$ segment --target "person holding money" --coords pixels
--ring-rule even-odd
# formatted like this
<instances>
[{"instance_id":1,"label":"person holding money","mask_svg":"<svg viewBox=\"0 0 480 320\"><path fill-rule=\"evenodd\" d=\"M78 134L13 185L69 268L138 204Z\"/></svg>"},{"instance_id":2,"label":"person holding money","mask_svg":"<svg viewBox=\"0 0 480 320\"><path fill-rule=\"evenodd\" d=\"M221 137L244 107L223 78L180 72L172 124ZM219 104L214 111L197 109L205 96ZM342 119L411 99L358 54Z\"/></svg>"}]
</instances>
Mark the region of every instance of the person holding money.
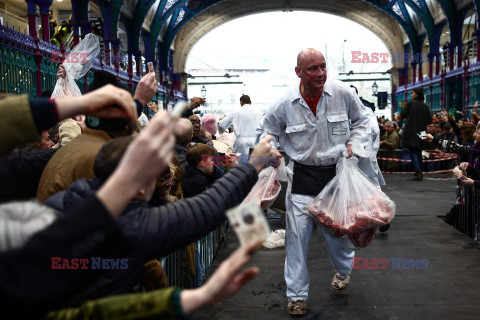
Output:
<instances>
[{"instance_id":1,"label":"person holding money","mask_svg":"<svg viewBox=\"0 0 480 320\"><path fill-rule=\"evenodd\" d=\"M361 141L366 140L368 119L364 106L356 94L345 84L337 80L327 79L326 62L322 53L314 49L303 49L298 56L295 71L301 81L268 109L263 120L263 130L268 134L273 136L290 159L289 167L293 169L293 176L289 177L286 198L286 256L284 274L287 287L286 293L288 300L287 310L289 314L296 315L306 314L309 288L309 277L307 267L308 244L315 221L305 208L335 175L335 167L337 159L326 159L317 157L317 153L324 151L338 145L346 145L349 155L353 155L351 144L354 140ZM326 230L322 225L318 225L318 230L322 233L331 259L336 270L330 286L333 293L340 293L346 289L349 283L354 252L348 249L350 245L347 237L337 238Z\"/></svg>"}]
</instances>

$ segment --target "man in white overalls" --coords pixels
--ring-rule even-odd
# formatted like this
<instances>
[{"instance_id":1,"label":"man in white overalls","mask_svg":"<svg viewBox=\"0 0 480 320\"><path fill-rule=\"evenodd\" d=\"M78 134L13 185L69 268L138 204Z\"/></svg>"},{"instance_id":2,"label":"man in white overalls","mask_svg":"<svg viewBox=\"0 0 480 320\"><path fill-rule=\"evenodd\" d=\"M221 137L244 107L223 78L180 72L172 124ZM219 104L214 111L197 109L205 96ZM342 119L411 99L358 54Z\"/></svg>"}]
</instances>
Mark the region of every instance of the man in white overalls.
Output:
<instances>
[{"instance_id":1,"label":"man in white overalls","mask_svg":"<svg viewBox=\"0 0 480 320\"><path fill-rule=\"evenodd\" d=\"M327 78L325 59L321 52L313 49L305 49L299 53L295 71L301 82L269 108L263 120L263 130L274 137L280 147L291 159L289 166L293 171L293 176L289 177L286 199L286 255L284 275L287 286L288 312L292 315L306 314L309 285L309 277L307 267L308 244L315 221L308 211L306 207L323 188L335 175L335 166L338 159L318 158L316 154L340 144L347 146L348 152L352 155L351 143L355 140L360 142L367 138L368 117L365 108L359 99L345 83ZM322 225L317 225L317 229L322 233L330 256L336 271L330 287L336 294L346 289L349 282L354 253L347 237L337 238L326 230Z\"/></svg>"},{"instance_id":2,"label":"man in white overalls","mask_svg":"<svg viewBox=\"0 0 480 320\"><path fill-rule=\"evenodd\" d=\"M234 146L234 153L241 153L248 156L249 154L249 148L254 148L256 141L256 128L262 119L263 115L260 111L256 109L251 105L251 101L249 95L241 95L240 100L241 108L238 110L227 115L223 120L219 122L218 127L219 133L221 134L231 126L233 126L233 129L236 136L236 140Z\"/></svg>"}]
</instances>

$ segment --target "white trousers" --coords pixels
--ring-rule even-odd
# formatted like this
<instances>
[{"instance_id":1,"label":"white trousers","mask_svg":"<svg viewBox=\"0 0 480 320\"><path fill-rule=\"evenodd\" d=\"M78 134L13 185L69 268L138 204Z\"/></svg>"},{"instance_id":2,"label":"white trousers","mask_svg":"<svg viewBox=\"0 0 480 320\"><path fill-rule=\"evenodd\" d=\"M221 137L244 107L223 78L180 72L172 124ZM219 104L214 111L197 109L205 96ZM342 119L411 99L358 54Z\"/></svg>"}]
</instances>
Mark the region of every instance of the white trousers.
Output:
<instances>
[{"instance_id":1,"label":"white trousers","mask_svg":"<svg viewBox=\"0 0 480 320\"><path fill-rule=\"evenodd\" d=\"M334 268L342 275L347 275L351 273L353 259L355 252L351 250L352 246L349 240L346 236L338 238L330 233L311 216L306 207L315 197L305 195L293 194L290 193L290 183L286 196L286 234L285 239L286 255L284 273L285 280L287 287L286 293L288 301L297 300L307 300L310 280L307 267L308 246L314 223L317 223L317 229L322 234L326 244L329 255L333 263Z\"/></svg>"},{"instance_id":2,"label":"white trousers","mask_svg":"<svg viewBox=\"0 0 480 320\"><path fill-rule=\"evenodd\" d=\"M251 137L239 137L237 136L234 146L234 152L236 153L240 153L244 154L249 155L249 148L251 148L255 147L256 138L255 136Z\"/></svg>"}]
</instances>

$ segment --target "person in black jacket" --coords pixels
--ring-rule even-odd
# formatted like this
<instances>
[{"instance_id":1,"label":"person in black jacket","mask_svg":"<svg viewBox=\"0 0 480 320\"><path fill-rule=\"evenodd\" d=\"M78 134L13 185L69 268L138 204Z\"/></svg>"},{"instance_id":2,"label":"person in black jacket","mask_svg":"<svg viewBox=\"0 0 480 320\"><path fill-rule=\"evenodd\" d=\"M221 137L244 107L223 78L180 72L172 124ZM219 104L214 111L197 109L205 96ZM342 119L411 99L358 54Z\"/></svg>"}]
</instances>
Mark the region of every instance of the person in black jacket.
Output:
<instances>
[{"instance_id":1,"label":"person in black jacket","mask_svg":"<svg viewBox=\"0 0 480 320\"><path fill-rule=\"evenodd\" d=\"M424 102L423 88L414 88L411 95L412 100L408 102L402 110L397 121L406 120L405 127L402 138L402 146L408 149L415 172L413 180L421 181L423 179L422 166L422 141L418 136L419 133L426 130L428 124L432 123L432 117L428 106Z\"/></svg>"},{"instance_id":2,"label":"person in black jacket","mask_svg":"<svg viewBox=\"0 0 480 320\"><path fill-rule=\"evenodd\" d=\"M8 201L34 199L36 195L39 182L43 171L48 162L58 149L48 148L37 150L28 150L24 148L17 151L13 151L0 160L0 203Z\"/></svg>"},{"instance_id":3,"label":"person in black jacket","mask_svg":"<svg viewBox=\"0 0 480 320\"><path fill-rule=\"evenodd\" d=\"M255 165L247 164L236 167L215 183L207 190L196 196L189 199L184 199L158 207L152 207L147 202L152 194L146 182L144 189L138 191L135 199L131 201L117 221L119 227L132 244L134 250L126 257L118 257L128 259L128 268L121 270L104 270L97 280L89 283L88 287L80 292L64 306L76 306L88 300L115 294L126 293L130 291L144 263L152 259L164 256L176 250L205 236L210 232L217 228L226 220L225 211L230 208L242 202L258 179L258 172L264 167L263 163ZM70 210L96 192L114 169L128 144L117 142L125 138L112 140L103 147L97 156L94 167L96 178L89 181L82 179L75 182L65 191L53 196L44 203L61 212ZM268 136L261 141L251 154L257 157L270 157L273 153L269 142L272 138ZM155 186L155 178L151 183Z\"/></svg>"},{"instance_id":4,"label":"person in black jacket","mask_svg":"<svg viewBox=\"0 0 480 320\"><path fill-rule=\"evenodd\" d=\"M205 144L198 143L187 149L186 158L187 164L184 170L184 178L182 184L182 190L185 198L191 197L201 193L209 187L217 179L224 174L218 174L212 159L216 154L216 150L212 147Z\"/></svg>"}]
</instances>

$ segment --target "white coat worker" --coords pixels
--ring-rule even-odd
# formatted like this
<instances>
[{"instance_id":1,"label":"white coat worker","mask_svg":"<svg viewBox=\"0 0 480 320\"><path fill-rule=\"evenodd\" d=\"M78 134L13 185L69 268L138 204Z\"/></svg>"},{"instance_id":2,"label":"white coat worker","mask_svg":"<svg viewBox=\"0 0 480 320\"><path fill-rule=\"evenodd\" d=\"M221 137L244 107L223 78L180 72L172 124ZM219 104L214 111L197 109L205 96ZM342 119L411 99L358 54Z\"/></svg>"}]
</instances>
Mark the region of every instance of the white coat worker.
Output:
<instances>
[{"instance_id":1,"label":"white coat worker","mask_svg":"<svg viewBox=\"0 0 480 320\"><path fill-rule=\"evenodd\" d=\"M278 142L280 148L291 158L289 165L293 170L293 176L289 177L286 199L286 254L284 274L287 287L286 293L288 301L287 312L293 315L306 314L309 289L309 278L307 266L308 245L313 227L316 222L305 208L335 175L335 166L338 159L318 158L317 153L331 148L337 145L347 145L348 154L352 155L351 143L356 140L363 141L367 135L368 117L365 108L359 99L345 83L327 78L326 62L322 53L314 49L303 49L298 56L295 71L301 81L269 108L263 120L264 131L273 136ZM351 249L351 244L346 236L337 238L326 230L323 226L318 224L317 229L322 234L335 270L330 287L334 293L342 293L349 284L354 253Z\"/></svg>"},{"instance_id":2,"label":"white coat worker","mask_svg":"<svg viewBox=\"0 0 480 320\"><path fill-rule=\"evenodd\" d=\"M218 127L219 133L221 134L226 130L232 126L236 136L236 140L234 146L234 152L249 155L249 148L253 148L255 146L256 138L255 130L263 117L263 114L252 106L250 98L247 94L240 97L240 102L241 108L238 110L227 115L223 120L219 122Z\"/></svg>"},{"instance_id":3,"label":"white coat worker","mask_svg":"<svg viewBox=\"0 0 480 320\"><path fill-rule=\"evenodd\" d=\"M373 184L378 188L385 185L385 181L382 174L377 161L377 154L379 149L380 143L380 131L377 118L374 112L374 106L370 107L364 104L366 110L368 114L368 119L367 136L365 140L361 141L361 144L368 153L372 153L370 157L359 157L358 167L369 180ZM358 91L356 87L352 85L349 86L354 89L355 94L358 95ZM362 104L363 102L361 98Z\"/></svg>"},{"instance_id":4,"label":"white coat worker","mask_svg":"<svg viewBox=\"0 0 480 320\"><path fill-rule=\"evenodd\" d=\"M380 168L377 161L377 154L379 149L380 143L380 131L377 118L374 113L374 109L366 106L366 110L368 114L369 123L367 131L368 135L368 139L362 141L362 145L367 152L371 152L372 156L369 158L361 157L359 158L358 167L363 173L377 188L381 189L381 186L387 185L384 179ZM380 226L379 229L380 232L387 232L390 228L390 222L386 225Z\"/></svg>"}]
</instances>

